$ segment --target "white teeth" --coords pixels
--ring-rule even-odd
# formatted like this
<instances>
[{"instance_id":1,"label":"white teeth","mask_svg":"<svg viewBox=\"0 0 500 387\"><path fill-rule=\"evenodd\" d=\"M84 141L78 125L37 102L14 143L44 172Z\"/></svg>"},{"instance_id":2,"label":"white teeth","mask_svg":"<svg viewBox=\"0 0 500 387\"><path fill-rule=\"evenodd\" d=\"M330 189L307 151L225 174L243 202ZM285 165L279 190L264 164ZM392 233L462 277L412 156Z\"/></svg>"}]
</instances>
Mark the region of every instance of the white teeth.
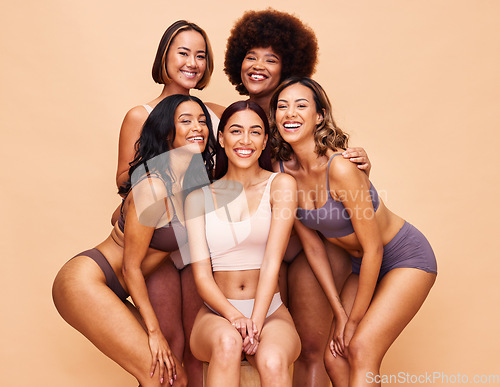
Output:
<instances>
[{"instance_id":1,"label":"white teeth","mask_svg":"<svg viewBox=\"0 0 500 387\"><path fill-rule=\"evenodd\" d=\"M265 76L258 74L253 74L252 73L251 78L257 80L261 80L265 79Z\"/></svg>"},{"instance_id":2,"label":"white teeth","mask_svg":"<svg viewBox=\"0 0 500 387\"><path fill-rule=\"evenodd\" d=\"M300 127L302 125L299 123L286 123L288 124L284 124L285 129L286 128L290 128L291 129Z\"/></svg>"},{"instance_id":3,"label":"white teeth","mask_svg":"<svg viewBox=\"0 0 500 387\"><path fill-rule=\"evenodd\" d=\"M248 155L254 152L252 151L254 150L247 150L239 149L234 151L236 151L236 153L244 155Z\"/></svg>"},{"instance_id":4,"label":"white teeth","mask_svg":"<svg viewBox=\"0 0 500 387\"><path fill-rule=\"evenodd\" d=\"M193 137L187 139L190 141L202 141L203 139L203 137L199 136L201 137Z\"/></svg>"},{"instance_id":5,"label":"white teeth","mask_svg":"<svg viewBox=\"0 0 500 387\"><path fill-rule=\"evenodd\" d=\"M196 74L197 73L193 72L182 71L185 75L190 77L194 77Z\"/></svg>"}]
</instances>

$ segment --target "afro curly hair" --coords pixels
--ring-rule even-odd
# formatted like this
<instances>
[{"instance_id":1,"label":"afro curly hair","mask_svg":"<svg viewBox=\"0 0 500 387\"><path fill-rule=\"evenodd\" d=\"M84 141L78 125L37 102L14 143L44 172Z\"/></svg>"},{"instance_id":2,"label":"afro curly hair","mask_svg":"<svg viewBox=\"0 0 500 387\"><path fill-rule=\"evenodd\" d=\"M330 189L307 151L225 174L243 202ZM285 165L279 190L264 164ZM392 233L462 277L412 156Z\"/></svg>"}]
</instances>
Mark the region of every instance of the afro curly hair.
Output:
<instances>
[{"instance_id":1,"label":"afro curly hair","mask_svg":"<svg viewBox=\"0 0 500 387\"><path fill-rule=\"evenodd\" d=\"M241 75L241 68L244 58L249 50L253 48L265 48L270 47L281 57L282 67L280 82L292 76L311 77L314 72L317 63L318 47L316 35L313 30L296 17L287 13L268 8L262 11L248 11L235 23L227 42L224 65L224 72L228 77L231 84L235 85L238 92L243 95L249 94L242 82Z\"/></svg>"}]
</instances>

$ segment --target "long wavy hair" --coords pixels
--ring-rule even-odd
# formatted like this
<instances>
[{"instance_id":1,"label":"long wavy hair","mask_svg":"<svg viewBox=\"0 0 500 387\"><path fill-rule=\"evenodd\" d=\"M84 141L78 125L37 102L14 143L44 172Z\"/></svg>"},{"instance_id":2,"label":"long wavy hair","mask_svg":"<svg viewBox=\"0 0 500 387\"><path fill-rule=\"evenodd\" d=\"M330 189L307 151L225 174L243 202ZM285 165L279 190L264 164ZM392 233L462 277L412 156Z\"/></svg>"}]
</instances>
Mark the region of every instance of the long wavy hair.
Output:
<instances>
[{"instance_id":1,"label":"long wavy hair","mask_svg":"<svg viewBox=\"0 0 500 387\"><path fill-rule=\"evenodd\" d=\"M314 133L315 151L318 156L324 156L329 148L336 152L339 148L346 149L348 146L349 135L336 125L335 121L332 114L332 107L329 99L323 88L315 81L307 77L290 77L283 82L275 91L270 102L270 111L271 143L273 158L285 161L290 160L293 153L292 147L283 139L278 130L275 119L279 95L283 90L292 85L296 84L300 84L308 88L312 91L314 101L317 113L321 114L323 118L322 122L318 125Z\"/></svg>"},{"instance_id":2,"label":"long wavy hair","mask_svg":"<svg viewBox=\"0 0 500 387\"><path fill-rule=\"evenodd\" d=\"M219 143L219 138L224 131L226 125L229 120L235 113L246 110L250 110L256 113L260 118L264 124L265 134L268 135L268 140L265 148L261 154L258 161L261 168L272 171L271 151L269 137L270 139L270 131L268 119L265 112L257 103L248 100L246 101L237 101L228 106L224 111L221 117L218 128L217 136L215 179L219 179L227 173L228 165L228 158L223 147L221 147Z\"/></svg>"},{"instance_id":3,"label":"long wavy hair","mask_svg":"<svg viewBox=\"0 0 500 387\"><path fill-rule=\"evenodd\" d=\"M158 173L167 184L167 190L171 195L171 188L176 179L174 172L170 169L169 151L173 149L173 144L176 135L175 124L175 111L181 103L188 101L196 102L202 109L205 114L209 135L207 144L201 155L209 180L213 178L215 140L209 112L201 100L195 96L175 94L164 98L153 110L143 125L140 137L135 144L135 157L130 164L128 181L119 188L118 194L124 195L128 193L132 186L131 176L138 167L144 167L147 174ZM191 187L189 191L202 185L202 181L206 181L206 177L194 172L196 170L197 156L193 158L184 175L183 187ZM159 162L147 163L148 160L164 154L166 156L159 158Z\"/></svg>"}]
</instances>

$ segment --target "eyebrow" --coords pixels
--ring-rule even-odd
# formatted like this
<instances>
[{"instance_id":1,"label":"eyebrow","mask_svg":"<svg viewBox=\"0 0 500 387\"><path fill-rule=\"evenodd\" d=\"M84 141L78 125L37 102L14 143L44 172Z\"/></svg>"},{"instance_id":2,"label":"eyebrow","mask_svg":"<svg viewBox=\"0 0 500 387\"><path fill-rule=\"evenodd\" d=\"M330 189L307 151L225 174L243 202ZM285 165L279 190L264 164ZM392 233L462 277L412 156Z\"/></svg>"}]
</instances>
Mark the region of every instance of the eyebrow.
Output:
<instances>
[{"instance_id":1,"label":"eyebrow","mask_svg":"<svg viewBox=\"0 0 500 387\"><path fill-rule=\"evenodd\" d=\"M269 53L267 53L263 56L273 57L277 59L278 61L279 59L279 57L277 55ZM247 52L246 55L251 54L257 55L256 54L256 52L252 50L251 50Z\"/></svg>"},{"instance_id":2,"label":"eyebrow","mask_svg":"<svg viewBox=\"0 0 500 387\"><path fill-rule=\"evenodd\" d=\"M231 125L230 126L229 128L235 127L240 128L244 128L243 125L236 123L235 123ZM259 124L254 124L256 125L251 125L250 128L258 128L262 129L262 126Z\"/></svg>"},{"instance_id":3,"label":"eyebrow","mask_svg":"<svg viewBox=\"0 0 500 387\"><path fill-rule=\"evenodd\" d=\"M191 51L192 50L188 48L183 46L181 46L176 49L181 50ZM203 50L199 50L196 52L200 53L200 52L204 53L207 51Z\"/></svg>"},{"instance_id":4,"label":"eyebrow","mask_svg":"<svg viewBox=\"0 0 500 387\"><path fill-rule=\"evenodd\" d=\"M298 98L300 99L296 99L295 102L304 101L308 102L310 101L306 98ZM288 104L288 101L284 99L279 99L278 102L287 102Z\"/></svg>"}]
</instances>

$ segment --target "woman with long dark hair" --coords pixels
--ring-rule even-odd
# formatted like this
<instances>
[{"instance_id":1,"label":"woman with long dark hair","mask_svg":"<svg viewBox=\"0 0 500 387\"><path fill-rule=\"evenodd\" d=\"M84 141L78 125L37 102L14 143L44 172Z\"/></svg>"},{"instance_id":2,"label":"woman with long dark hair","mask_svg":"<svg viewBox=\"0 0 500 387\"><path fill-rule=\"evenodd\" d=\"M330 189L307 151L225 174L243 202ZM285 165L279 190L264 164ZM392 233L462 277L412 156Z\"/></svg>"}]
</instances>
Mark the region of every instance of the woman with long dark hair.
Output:
<instances>
[{"instance_id":1,"label":"woman with long dark hair","mask_svg":"<svg viewBox=\"0 0 500 387\"><path fill-rule=\"evenodd\" d=\"M149 114L165 97L175 94L189 95L192 89L203 90L209 83L214 67L213 53L209 39L205 31L196 24L185 20L178 20L170 25L164 33L159 43L152 68L152 77L155 82L163 86L160 95L146 104L137 106L129 110L123 121L120 132L116 183L119 188L129 177L128 171L135 152L134 145L140 135L142 126ZM202 364L192 356L188 346L190 332L197 312L202 302L196 291L189 263L179 252L175 252L157 268L146 280L151 302L158 318L162 331L171 344L173 350L183 362L192 386L202 386ZM223 107L212 103L205 103L214 127L217 126ZM112 223L118 218L118 209L113 216Z\"/></svg>"},{"instance_id":2,"label":"woman with long dark hair","mask_svg":"<svg viewBox=\"0 0 500 387\"><path fill-rule=\"evenodd\" d=\"M261 386L292 386L288 369L300 353L300 341L290 314L281 299L278 286L278 274L293 223L296 206L296 186L293 178L285 174L273 173L268 143L269 129L267 117L259 105L250 101L240 101L232 104L224 112L219 123L216 180L213 184L191 193L186 200L187 225L193 272L197 288L205 303L199 312L194 325L190 340L192 352L198 359L209 362L206 386L238 386L240 379L240 362L243 355L259 371Z\"/></svg>"},{"instance_id":3,"label":"woman with long dark hair","mask_svg":"<svg viewBox=\"0 0 500 387\"><path fill-rule=\"evenodd\" d=\"M376 385L367 382L367 375L379 375L381 362L388 349L420 308L436 279L437 267L433 251L425 237L414 227L386 207L366 175L339 155L348 147L348 135L336 125L328 97L320 85L311 78L289 78L279 86L271 100L271 118L273 149L282 171L295 177L299 189L304 195L299 194L296 227L308 260L328 299L335 315L330 334L330 342L325 353L325 364L334 386L355 386ZM339 297L320 235L349 252L351 257L352 273L343 286Z\"/></svg>"},{"instance_id":4,"label":"woman with long dark hair","mask_svg":"<svg viewBox=\"0 0 500 387\"><path fill-rule=\"evenodd\" d=\"M95 346L136 378L142 386L161 386L164 381L172 385L186 385L187 379L179 358L172 351L160 328L159 323L148 296L145 280L171 253L186 243L183 209L184 198L189 190L206 183L213 170L210 146L214 146L211 124L206 106L197 98L183 95L173 95L162 100L146 121L136 147L137 151L130 170L130 177L120 190L125 196L121 207L120 216L108 238L94 248L78 254L64 265L57 275L53 285L53 298L58 311L66 321L90 340ZM130 294L133 306L127 299Z\"/></svg>"}]
</instances>

